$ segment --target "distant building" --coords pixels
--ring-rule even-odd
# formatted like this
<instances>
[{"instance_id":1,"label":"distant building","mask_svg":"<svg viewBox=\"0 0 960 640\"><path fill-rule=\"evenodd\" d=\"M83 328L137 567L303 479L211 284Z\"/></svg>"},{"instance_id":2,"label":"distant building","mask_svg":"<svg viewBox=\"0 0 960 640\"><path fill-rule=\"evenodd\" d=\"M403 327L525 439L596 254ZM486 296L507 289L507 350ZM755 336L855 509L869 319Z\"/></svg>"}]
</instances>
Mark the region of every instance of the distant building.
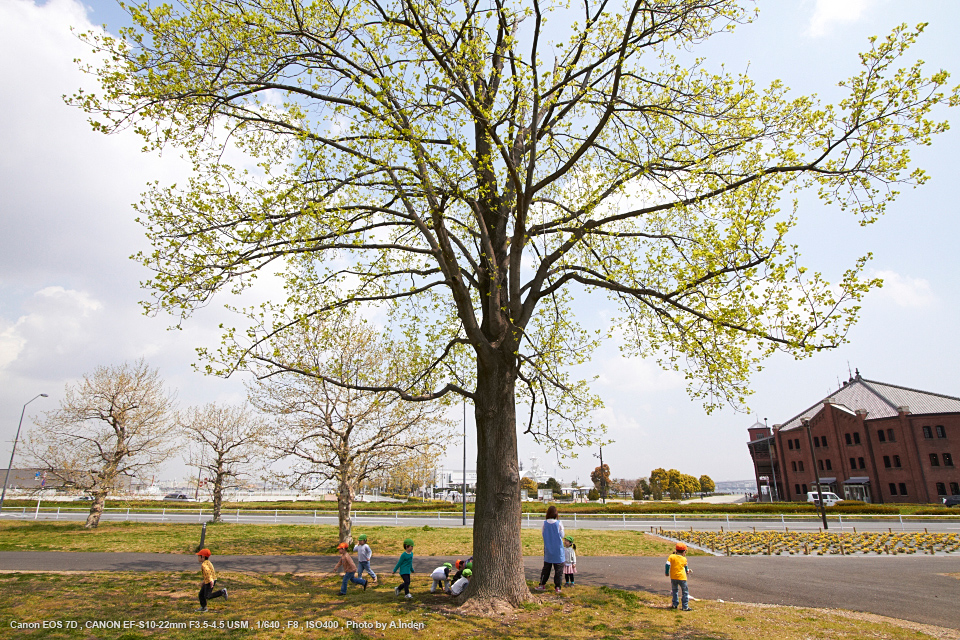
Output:
<instances>
[{"instance_id":1,"label":"distant building","mask_svg":"<svg viewBox=\"0 0 960 640\"><path fill-rule=\"evenodd\" d=\"M771 428L757 422L748 429L750 439L747 444L754 464L756 481L762 500L805 501L807 492L816 490L818 481L822 490L835 493L844 498L877 503L935 503L950 495L960 495L960 473L956 461L960 451L960 398L864 379L858 371L834 393L783 423Z\"/></svg>"}]
</instances>

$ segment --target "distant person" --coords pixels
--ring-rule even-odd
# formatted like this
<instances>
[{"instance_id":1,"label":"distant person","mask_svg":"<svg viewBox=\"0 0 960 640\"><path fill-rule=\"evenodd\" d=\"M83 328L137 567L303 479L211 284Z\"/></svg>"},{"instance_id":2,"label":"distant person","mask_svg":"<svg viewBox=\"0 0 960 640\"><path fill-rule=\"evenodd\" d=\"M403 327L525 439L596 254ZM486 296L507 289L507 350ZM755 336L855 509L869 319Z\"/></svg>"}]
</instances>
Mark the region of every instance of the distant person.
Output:
<instances>
[{"instance_id":1,"label":"distant person","mask_svg":"<svg viewBox=\"0 0 960 640\"><path fill-rule=\"evenodd\" d=\"M547 510L542 528L542 535L544 543L544 562L541 574L540 583L535 589L542 592L550 576L551 568L554 572L554 581L556 593L561 593L561 576L565 559L563 540L564 536L564 528L558 517L558 509L552 504Z\"/></svg>"},{"instance_id":2,"label":"distant person","mask_svg":"<svg viewBox=\"0 0 960 640\"><path fill-rule=\"evenodd\" d=\"M454 566L451 563L447 562L436 568L431 575L432 582L431 593L435 593L436 589L440 587L441 592L446 592L450 587L451 583L449 577L450 572Z\"/></svg>"},{"instance_id":3,"label":"distant person","mask_svg":"<svg viewBox=\"0 0 960 640\"><path fill-rule=\"evenodd\" d=\"M565 585L574 586L575 582L576 568L577 559L576 552L576 547L573 536L568 535L564 537L564 551L565 557L563 571Z\"/></svg>"},{"instance_id":4,"label":"distant person","mask_svg":"<svg viewBox=\"0 0 960 640\"><path fill-rule=\"evenodd\" d=\"M463 593L463 591L469 584L472 577L472 569L464 569L462 573L462 577L455 582L453 584L447 592L452 596L456 597Z\"/></svg>"},{"instance_id":5,"label":"distant person","mask_svg":"<svg viewBox=\"0 0 960 640\"><path fill-rule=\"evenodd\" d=\"M402 580L402 584L395 587L395 594L399 596L401 589L403 590L406 598L413 598L409 591L410 579L410 575L414 572L413 565L413 555L414 541L409 538L403 541L404 552L400 557L394 568L393 574L399 573Z\"/></svg>"},{"instance_id":6,"label":"distant person","mask_svg":"<svg viewBox=\"0 0 960 640\"><path fill-rule=\"evenodd\" d=\"M672 609L677 609L680 604L679 592L682 592L682 611L688 611L692 610L689 606L689 594L687 582L688 573L692 570L688 568L686 556L687 547L684 543L680 542L676 544L675 553L669 556L665 569L671 580Z\"/></svg>"},{"instance_id":7,"label":"distant person","mask_svg":"<svg viewBox=\"0 0 960 640\"><path fill-rule=\"evenodd\" d=\"M357 553L357 559L359 568L358 572L358 576L362 578L365 570L370 576L375 583L378 580L376 575L370 567L370 563L372 556L372 549L367 543L367 534L361 534L358 538L358 544L353 548Z\"/></svg>"},{"instance_id":8,"label":"distant person","mask_svg":"<svg viewBox=\"0 0 960 640\"><path fill-rule=\"evenodd\" d=\"M341 567L344 572L342 583L339 594L342 595L347 595L347 587L350 582L361 585L365 592L368 584L366 580L355 576L357 568L349 552L349 547L347 542L338 543L337 551L341 557L334 569L336 573Z\"/></svg>"},{"instance_id":9,"label":"distant person","mask_svg":"<svg viewBox=\"0 0 960 640\"><path fill-rule=\"evenodd\" d=\"M213 590L217 580L215 570L209 559L211 555L211 551L205 548L196 553L201 566L202 580L201 588L198 595L200 607L196 612L207 612L206 604L209 599L213 599L222 596L226 601L228 598L228 593L226 587L215 592Z\"/></svg>"}]
</instances>

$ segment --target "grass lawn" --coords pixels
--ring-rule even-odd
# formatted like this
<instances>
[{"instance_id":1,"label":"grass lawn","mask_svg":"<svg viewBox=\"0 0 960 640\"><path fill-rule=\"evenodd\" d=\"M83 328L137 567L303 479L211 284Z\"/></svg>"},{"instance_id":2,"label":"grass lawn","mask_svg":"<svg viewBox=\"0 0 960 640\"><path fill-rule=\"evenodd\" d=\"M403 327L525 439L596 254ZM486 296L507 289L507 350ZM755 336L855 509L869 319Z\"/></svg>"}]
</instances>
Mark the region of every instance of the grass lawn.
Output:
<instances>
[{"instance_id":1,"label":"grass lawn","mask_svg":"<svg viewBox=\"0 0 960 640\"><path fill-rule=\"evenodd\" d=\"M491 618L459 614L448 597L430 594L423 579L413 581L413 599L397 598L387 585L362 591L353 585L346 596L338 595L340 578L327 575L252 575L237 573L221 573L219 586L229 587L230 600L212 600L206 614L196 614L199 573L163 572L158 573L0 574L0 636L22 638L108 638L112 640L139 638L205 639L226 637L287 638L436 638L559 638L566 640L685 638L727 640L831 638L835 640L871 638L898 639L930 637L911 624L901 625L876 616L820 610L698 601L694 611L683 613L669 609L668 597L585 586L542 597L541 604L530 604L515 613ZM23 624L37 624L40 628L16 627ZM120 628L98 628L115 622ZM347 628L350 622L364 627Z\"/></svg>"},{"instance_id":2,"label":"grass lawn","mask_svg":"<svg viewBox=\"0 0 960 640\"><path fill-rule=\"evenodd\" d=\"M0 551L96 551L192 554L200 541L201 524L103 522L94 530L84 530L81 522L1 521L0 526ZM205 545L216 555L298 555L335 554L339 531L334 525L254 525L223 523L207 526ZM417 527L378 527L355 527L353 537L365 532L375 553L382 556L398 556L403 552L402 541L408 537L415 539L417 556L444 555L472 555L472 529ZM591 556L625 555L638 556L665 556L672 552L673 544L640 532L578 529L574 532L579 554ZM524 555L541 555L544 549L539 530L525 529L521 533Z\"/></svg>"}]
</instances>

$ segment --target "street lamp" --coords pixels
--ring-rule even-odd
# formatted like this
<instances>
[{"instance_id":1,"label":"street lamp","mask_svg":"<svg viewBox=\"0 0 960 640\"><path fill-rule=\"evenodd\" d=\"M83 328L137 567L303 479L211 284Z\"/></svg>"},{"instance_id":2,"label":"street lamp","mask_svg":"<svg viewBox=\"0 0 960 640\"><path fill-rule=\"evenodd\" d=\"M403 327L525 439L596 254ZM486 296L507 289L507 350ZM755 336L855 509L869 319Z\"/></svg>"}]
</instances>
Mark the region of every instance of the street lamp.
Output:
<instances>
[{"instance_id":1,"label":"street lamp","mask_svg":"<svg viewBox=\"0 0 960 640\"><path fill-rule=\"evenodd\" d=\"M463 403L463 452L462 485L462 526L466 526L466 490L467 486L466 473L466 411L465 397Z\"/></svg>"},{"instance_id":2,"label":"street lamp","mask_svg":"<svg viewBox=\"0 0 960 640\"><path fill-rule=\"evenodd\" d=\"M809 419L803 417L802 423L806 428L811 455L813 463L813 471L816 482L819 506L819 510L821 515L824 530L828 529L827 519L826 518L819 473L817 465L817 460L813 444L811 429L811 425Z\"/></svg>"},{"instance_id":3,"label":"street lamp","mask_svg":"<svg viewBox=\"0 0 960 640\"><path fill-rule=\"evenodd\" d=\"M13 465L16 447L18 442L23 419L25 412L26 406L35 400L40 397L48 397L48 394L42 393L34 397L23 405L20 420L13 445L9 464L5 476L2 492L0 495L0 512L1 514L10 473Z\"/></svg>"}]
</instances>

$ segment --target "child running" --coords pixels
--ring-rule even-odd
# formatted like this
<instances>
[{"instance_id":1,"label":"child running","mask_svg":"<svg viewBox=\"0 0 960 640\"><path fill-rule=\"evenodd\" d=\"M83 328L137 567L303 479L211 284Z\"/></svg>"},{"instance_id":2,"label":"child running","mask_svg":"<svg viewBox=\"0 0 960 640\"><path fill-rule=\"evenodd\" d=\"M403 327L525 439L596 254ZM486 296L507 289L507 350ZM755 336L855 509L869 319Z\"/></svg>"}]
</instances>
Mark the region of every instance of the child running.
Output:
<instances>
[{"instance_id":1,"label":"child running","mask_svg":"<svg viewBox=\"0 0 960 640\"><path fill-rule=\"evenodd\" d=\"M576 547L573 536L568 535L564 537L564 552L565 556L563 574L564 572L564 582L565 586L574 586L575 582L576 568L577 559L576 554Z\"/></svg>"},{"instance_id":2,"label":"child running","mask_svg":"<svg viewBox=\"0 0 960 640\"><path fill-rule=\"evenodd\" d=\"M449 575L452 568L452 563L447 562L436 568L432 574L431 573L432 584L430 592L434 594L438 586L440 587L442 592L446 592L450 587L450 582Z\"/></svg>"},{"instance_id":3,"label":"child running","mask_svg":"<svg viewBox=\"0 0 960 640\"><path fill-rule=\"evenodd\" d=\"M357 559L359 568L358 572L358 576L362 578L365 570L370 576L375 583L378 580L376 575L370 567L370 563L372 556L372 549L367 543L367 534L361 534L358 538L358 543L353 549L357 552Z\"/></svg>"},{"instance_id":4,"label":"child running","mask_svg":"<svg viewBox=\"0 0 960 640\"><path fill-rule=\"evenodd\" d=\"M334 572L338 571L341 567L344 571L344 575L339 594L346 595L349 582L362 585L364 592L368 584L366 580L355 576L356 568L352 558L349 553L349 548L347 542L343 542L338 545L337 550L340 555L340 559L334 568Z\"/></svg>"},{"instance_id":5,"label":"child running","mask_svg":"<svg viewBox=\"0 0 960 640\"><path fill-rule=\"evenodd\" d=\"M410 574L414 572L413 565L413 553L414 541L408 538L403 541L404 552L400 557L393 570L393 574L399 573L402 580L402 584L395 587L395 594L399 596L401 589L403 590L406 598L413 598L409 591L410 579Z\"/></svg>"},{"instance_id":6,"label":"child running","mask_svg":"<svg viewBox=\"0 0 960 640\"><path fill-rule=\"evenodd\" d=\"M682 592L682 611L688 611L692 610L689 606L689 595L687 583L687 574L692 571L687 566L687 560L686 555L687 547L684 543L680 542L676 544L675 553L669 556L667 571L671 580L672 609L677 609L680 602L677 591Z\"/></svg>"},{"instance_id":7,"label":"child running","mask_svg":"<svg viewBox=\"0 0 960 640\"><path fill-rule=\"evenodd\" d=\"M217 579L215 570L209 559L211 555L210 550L205 548L196 553L197 557L201 564L202 582L199 597L200 608L196 612L201 613L207 611L207 600L223 596L224 600L228 599L228 593L226 587L215 592L213 590Z\"/></svg>"}]
</instances>

